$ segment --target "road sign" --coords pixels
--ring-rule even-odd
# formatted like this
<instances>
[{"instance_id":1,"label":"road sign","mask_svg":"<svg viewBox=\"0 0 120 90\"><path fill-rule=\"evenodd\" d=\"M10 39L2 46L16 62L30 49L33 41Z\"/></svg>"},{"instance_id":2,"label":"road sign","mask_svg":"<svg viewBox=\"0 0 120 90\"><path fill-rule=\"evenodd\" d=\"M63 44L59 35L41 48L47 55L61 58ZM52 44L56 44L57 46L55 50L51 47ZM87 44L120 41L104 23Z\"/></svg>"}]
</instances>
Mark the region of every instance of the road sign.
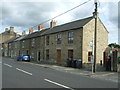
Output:
<instances>
[{"instance_id":1,"label":"road sign","mask_svg":"<svg viewBox=\"0 0 120 90\"><path fill-rule=\"evenodd\" d=\"M112 52L114 51L110 50L110 54L114 53Z\"/></svg>"},{"instance_id":2,"label":"road sign","mask_svg":"<svg viewBox=\"0 0 120 90\"><path fill-rule=\"evenodd\" d=\"M90 47L94 46L93 45L93 41L90 41Z\"/></svg>"},{"instance_id":3,"label":"road sign","mask_svg":"<svg viewBox=\"0 0 120 90\"><path fill-rule=\"evenodd\" d=\"M91 62L93 65L94 61L94 56L92 54L91 58Z\"/></svg>"}]
</instances>

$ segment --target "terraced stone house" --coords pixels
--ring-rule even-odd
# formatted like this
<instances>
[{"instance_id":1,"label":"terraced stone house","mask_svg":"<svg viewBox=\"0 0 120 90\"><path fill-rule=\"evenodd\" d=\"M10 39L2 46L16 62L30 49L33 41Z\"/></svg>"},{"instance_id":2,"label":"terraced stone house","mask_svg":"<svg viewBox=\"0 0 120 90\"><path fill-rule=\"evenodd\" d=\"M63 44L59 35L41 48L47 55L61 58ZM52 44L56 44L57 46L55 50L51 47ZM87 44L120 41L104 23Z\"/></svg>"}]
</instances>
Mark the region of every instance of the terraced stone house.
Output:
<instances>
[{"instance_id":1,"label":"terraced stone house","mask_svg":"<svg viewBox=\"0 0 120 90\"><path fill-rule=\"evenodd\" d=\"M50 26L50 28L40 30L36 32L34 32L28 35L20 40L21 46L20 53L29 54L32 58L32 60L40 62L41 61L57 63L61 64L65 64L67 59L68 58L81 59L83 63L91 63L91 59L90 58L92 54L92 48L90 45L91 42L94 41L94 30L95 20L93 16L92 16L90 17L89 17L71 22L64 24L60 25L56 25L56 23L55 21L51 21ZM103 60L103 53L106 48L108 45L108 32L104 25L101 21L99 17L98 16L97 27L97 48L96 46L97 54L96 63L100 63L100 60L104 61Z\"/></svg>"},{"instance_id":2,"label":"terraced stone house","mask_svg":"<svg viewBox=\"0 0 120 90\"><path fill-rule=\"evenodd\" d=\"M16 38L20 36L20 35L14 32L14 27L10 27L10 29L7 28L6 27L4 32L0 34L1 40L0 39L0 44L2 47L2 56L8 56L8 42L12 41Z\"/></svg>"}]
</instances>

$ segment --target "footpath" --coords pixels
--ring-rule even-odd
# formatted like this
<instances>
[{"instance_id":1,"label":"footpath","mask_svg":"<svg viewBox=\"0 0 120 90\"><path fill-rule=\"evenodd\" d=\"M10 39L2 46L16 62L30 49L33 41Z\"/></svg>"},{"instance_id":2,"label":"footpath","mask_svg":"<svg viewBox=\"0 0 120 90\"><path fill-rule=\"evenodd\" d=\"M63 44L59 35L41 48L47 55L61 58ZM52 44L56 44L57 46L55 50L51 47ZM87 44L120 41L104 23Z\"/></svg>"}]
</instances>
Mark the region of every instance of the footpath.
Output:
<instances>
[{"instance_id":1,"label":"footpath","mask_svg":"<svg viewBox=\"0 0 120 90\"><path fill-rule=\"evenodd\" d=\"M63 72L65 72L78 75L86 76L92 78L104 80L106 80L118 83L119 79L118 81L119 78L117 77L120 77L120 73L116 72L101 71L99 69L97 72L97 69L95 73L92 73L92 71L88 69L84 68L86 69L80 69L69 67L62 66L56 65L44 64L40 64L33 62L25 62L33 65L37 65L45 68L49 68Z\"/></svg>"}]
</instances>

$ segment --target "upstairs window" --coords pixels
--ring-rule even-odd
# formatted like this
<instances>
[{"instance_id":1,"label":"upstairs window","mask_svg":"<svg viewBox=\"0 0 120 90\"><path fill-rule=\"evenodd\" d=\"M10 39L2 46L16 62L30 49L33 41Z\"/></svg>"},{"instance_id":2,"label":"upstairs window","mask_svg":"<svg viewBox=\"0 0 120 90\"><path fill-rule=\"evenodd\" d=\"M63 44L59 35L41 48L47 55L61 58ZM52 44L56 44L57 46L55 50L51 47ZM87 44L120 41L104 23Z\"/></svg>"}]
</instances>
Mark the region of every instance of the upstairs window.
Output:
<instances>
[{"instance_id":1,"label":"upstairs window","mask_svg":"<svg viewBox=\"0 0 120 90\"><path fill-rule=\"evenodd\" d=\"M25 41L22 41L22 48L26 47L24 45Z\"/></svg>"},{"instance_id":2,"label":"upstairs window","mask_svg":"<svg viewBox=\"0 0 120 90\"><path fill-rule=\"evenodd\" d=\"M68 32L68 43L73 43L73 38L74 40L73 36L73 32Z\"/></svg>"},{"instance_id":3,"label":"upstairs window","mask_svg":"<svg viewBox=\"0 0 120 90\"><path fill-rule=\"evenodd\" d=\"M9 48L11 49L11 44L9 44ZM3 47L3 46L2 45L2 47Z\"/></svg>"},{"instance_id":4,"label":"upstairs window","mask_svg":"<svg viewBox=\"0 0 120 90\"><path fill-rule=\"evenodd\" d=\"M62 36L62 34L58 34L57 37L57 44L61 44Z\"/></svg>"},{"instance_id":5,"label":"upstairs window","mask_svg":"<svg viewBox=\"0 0 120 90\"><path fill-rule=\"evenodd\" d=\"M33 48L35 45L35 39L33 37L31 45Z\"/></svg>"},{"instance_id":6,"label":"upstairs window","mask_svg":"<svg viewBox=\"0 0 120 90\"><path fill-rule=\"evenodd\" d=\"M17 48L17 43L15 43L15 48Z\"/></svg>"},{"instance_id":7,"label":"upstairs window","mask_svg":"<svg viewBox=\"0 0 120 90\"><path fill-rule=\"evenodd\" d=\"M48 36L46 36L46 45L50 45L49 44L50 37Z\"/></svg>"}]
</instances>

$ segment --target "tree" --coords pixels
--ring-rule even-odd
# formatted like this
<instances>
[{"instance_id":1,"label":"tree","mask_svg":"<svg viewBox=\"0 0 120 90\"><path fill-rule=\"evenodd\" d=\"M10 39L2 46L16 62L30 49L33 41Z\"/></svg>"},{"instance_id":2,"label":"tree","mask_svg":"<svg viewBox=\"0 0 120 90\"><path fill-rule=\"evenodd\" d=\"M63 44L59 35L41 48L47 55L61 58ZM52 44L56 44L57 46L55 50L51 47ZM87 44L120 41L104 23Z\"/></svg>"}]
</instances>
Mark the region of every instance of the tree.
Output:
<instances>
[{"instance_id":1,"label":"tree","mask_svg":"<svg viewBox=\"0 0 120 90\"><path fill-rule=\"evenodd\" d=\"M112 44L107 45L112 48L112 47L115 48L120 48L120 45L115 43L110 43Z\"/></svg>"}]
</instances>

